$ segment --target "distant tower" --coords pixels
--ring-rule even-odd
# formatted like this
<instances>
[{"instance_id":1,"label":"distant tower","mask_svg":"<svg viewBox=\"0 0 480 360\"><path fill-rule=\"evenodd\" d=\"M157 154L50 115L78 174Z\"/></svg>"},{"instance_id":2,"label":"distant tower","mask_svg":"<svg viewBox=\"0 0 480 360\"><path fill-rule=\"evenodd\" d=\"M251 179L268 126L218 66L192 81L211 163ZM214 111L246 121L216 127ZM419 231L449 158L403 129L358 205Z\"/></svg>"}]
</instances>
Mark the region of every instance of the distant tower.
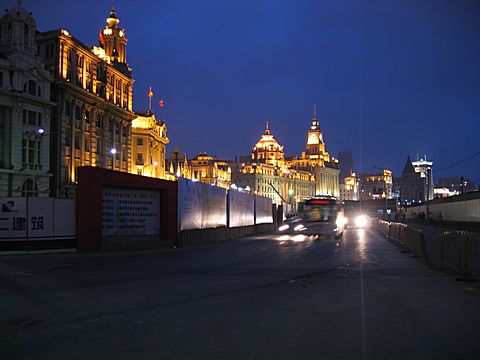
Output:
<instances>
[{"instance_id":1,"label":"distant tower","mask_svg":"<svg viewBox=\"0 0 480 360\"><path fill-rule=\"evenodd\" d=\"M306 148L307 146L306 154L307 158L317 158L321 155L325 153L325 146L323 138L323 134L320 128L319 122L317 118L316 110L316 106L314 104L313 108L314 114L313 112L313 117L311 121L311 125L307 135L307 143Z\"/></svg>"},{"instance_id":2,"label":"distant tower","mask_svg":"<svg viewBox=\"0 0 480 360\"><path fill-rule=\"evenodd\" d=\"M112 62L126 63L126 47L128 40L125 36L125 29L119 28L118 25L120 21L117 17L113 6L109 16L106 20L107 25L100 33L100 38L99 40L103 47L105 51L105 55L110 57Z\"/></svg>"}]
</instances>

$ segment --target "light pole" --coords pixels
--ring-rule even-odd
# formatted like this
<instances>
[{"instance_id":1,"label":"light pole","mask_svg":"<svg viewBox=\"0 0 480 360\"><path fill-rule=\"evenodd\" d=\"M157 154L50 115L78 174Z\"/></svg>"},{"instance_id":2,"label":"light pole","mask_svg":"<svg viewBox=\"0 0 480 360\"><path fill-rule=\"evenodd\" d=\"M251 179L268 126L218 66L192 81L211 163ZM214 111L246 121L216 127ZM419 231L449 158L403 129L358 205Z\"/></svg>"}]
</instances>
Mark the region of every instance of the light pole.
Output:
<instances>
[{"instance_id":1,"label":"light pole","mask_svg":"<svg viewBox=\"0 0 480 360\"><path fill-rule=\"evenodd\" d=\"M114 148L112 148L111 150L110 148L110 152L112 155L112 170L114 170L115 166L115 155L117 152L118 151Z\"/></svg>"}]
</instances>

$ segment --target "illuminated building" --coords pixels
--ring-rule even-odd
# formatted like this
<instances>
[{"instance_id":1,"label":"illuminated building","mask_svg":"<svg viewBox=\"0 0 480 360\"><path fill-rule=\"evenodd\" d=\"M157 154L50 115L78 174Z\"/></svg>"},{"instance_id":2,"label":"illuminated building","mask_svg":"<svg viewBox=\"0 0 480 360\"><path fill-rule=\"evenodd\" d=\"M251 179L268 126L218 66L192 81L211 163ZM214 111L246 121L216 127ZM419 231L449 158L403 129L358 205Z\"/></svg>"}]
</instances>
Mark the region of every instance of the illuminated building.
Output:
<instances>
[{"instance_id":1,"label":"illuminated building","mask_svg":"<svg viewBox=\"0 0 480 360\"><path fill-rule=\"evenodd\" d=\"M166 151L166 146L169 142L167 135L167 128L165 123L161 120L157 120L151 110L144 113L136 113L137 117L132 121L131 132L132 143L131 148L132 155L131 160L131 172L140 175L165 179Z\"/></svg>"},{"instance_id":2,"label":"illuminated building","mask_svg":"<svg viewBox=\"0 0 480 360\"><path fill-rule=\"evenodd\" d=\"M271 198L277 205L283 201L291 204L295 204L303 199L308 198L315 195L315 178L310 172L301 170L289 169L286 165L284 153L284 147L279 144L272 135L267 123L265 132L257 144L253 147L251 156L252 162L243 164L238 170L233 172L233 182L236 186L249 189L252 193Z\"/></svg>"},{"instance_id":3,"label":"illuminated building","mask_svg":"<svg viewBox=\"0 0 480 360\"><path fill-rule=\"evenodd\" d=\"M57 105L53 114L51 130L52 155L51 160L52 176L52 196L75 196L75 183L77 176L77 168L84 165L95 166L127 172L131 172L131 157L130 153L131 133L131 121L136 117L132 110L132 93L133 81L131 71L126 62L126 42L125 30L118 27L119 21L113 8L104 27L100 33L100 47L89 47L74 37L67 30L57 30L37 33L38 51L51 74L52 84L52 98Z\"/></svg>"},{"instance_id":4,"label":"illuminated building","mask_svg":"<svg viewBox=\"0 0 480 360\"><path fill-rule=\"evenodd\" d=\"M307 137L306 151L302 153L301 158L295 157L288 161L287 167L313 172L316 182L316 195L329 195L340 196L339 181L339 177L338 160L330 156L326 149L322 131L320 127L318 119L316 117L316 111L314 111L314 115L312 119L310 129L308 130Z\"/></svg>"},{"instance_id":5,"label":"illuminated building","mask_svg":"<svg viewBox=\"0 0 480 360\"><path fill-rule=\"evenodd\" d=\"M382 174L360 174L360 197L362 200L373 199L393 199L393 178L392 171L388 169L383 169Z\"/></svg>"},{"instance_id":6,"label":"illuminated building","mask_svg":"<svg viewBox=\"0 0 480 360\"><path fill-rule=\"evenodd\" d=\"M228 189L232 182L232 171L228 162L215 159L211 156L205 153L202 153L190 160L190 165L192 178L204 183L205 183Z\"/></svg>"},{"instance_id":7,"label":"illuminated building","mask_svg":"<svg viewBox=\"0 0 480 360\"><path fill-rule=\"evenodd\" d=\"M50 100L50 75L40 57L36 54L37 48L37 43L35 39L36 29L36 21L28 11L19 4L4 13L0 20L0 196L48 196L50 177L49 171L50 137L50 128L51 116L54 104Z\"/></svg>"},{"instance_id":8,"label":"illuminated building","mask_svg":"<svg viewBox=\"0 0 480 360\"><path fill-rule=\"evenodd\" d=\"M360 196L359 195L359 181L355 173L353 173L349 176L345 177L343 181L340 185L340 199L343 200L351 200L355 201L359 200Z\"/></svg>"},{"instance_id":9,"label":"illuminated building","mask_svg":"<svg viewBox=\"0 0 480 360\"><path fill-rule=\"evenodd\" d=\"M401 202L404 204L409 205L416 203L421 203L434 198L434 191L432 169L433 162L422 159L412 162L409 155L408 157L400 180L399 183Z\"/></svg>"},{"instance_id":10,"label":"illuminated building","mask_svg":"<svg viewBox=\"0 0 480 360\"><path fill-rule=\"evenodd\" d=\"M412 164L414 168L416 173L419 174L423 184L425 197L425 201L434 199L434 191L433 174L432 170L433 162L427 160L425 154L425 158L417 159L417 161L413 161Z\"/></svg>"}]
</instances>

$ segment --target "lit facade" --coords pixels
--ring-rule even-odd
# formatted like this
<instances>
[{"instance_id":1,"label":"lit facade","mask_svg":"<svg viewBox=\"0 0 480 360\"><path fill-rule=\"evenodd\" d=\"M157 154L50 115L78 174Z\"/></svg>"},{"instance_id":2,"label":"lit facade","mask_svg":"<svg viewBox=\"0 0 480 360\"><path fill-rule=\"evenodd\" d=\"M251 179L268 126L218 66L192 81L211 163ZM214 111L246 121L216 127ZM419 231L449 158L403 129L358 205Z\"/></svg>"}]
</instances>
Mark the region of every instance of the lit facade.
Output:
<instances>
[{"instance_id":1,"label":"lit facade","mask_svg":"<svg viewBox=\"0 0 480 360\"><path fill-rule=\"evenodd\" d=\"M118 27L119 21L113 8L100 35L100 47L88 47L64 30L56 30L37 34L38 49L39 53L50 72L53 85L52 99L57 105L53 114L51 130L51 143L52 149L51 164L52 174L51 193L55 196L75 196L75 184L77 177L77 168L84 165L95 166L127 172L131 172L131 156L130 152L131 134L131 122L136 117L132 110L133 101L132 97L133 81L131 71L126 62L126 43L125 30Z\"/></svg>"},{"instance_id":2,"label":"lit facade","mask_svg":"<svg viewBox=\"0 0 480 360\"><path fill-rule=\"evenodd\" d=\"M425 158L420 159L412 162L414 168L416 173L419 174L424 186L425 201L432 200L434 197L434 190L433 173L432 169L433 163L432 161L427 161L425 154Z\"/></svg>"},{"instance_id":3,"label":"lit facade","mask_svg":"<svg viewBox=\"0 0 480 360\"><path fill-rule=\"evenodd\" d=\"M415 161L411 161L410 157L408 156L401 178L399 180L399 186L401 202L406 205L416 204L431 200L434 198L434 190L432 170L433 162L423 159Z\"/></svg>"},{"instance_id":4,"label":"lit facade","mask_svg":"<svg viewBox=\"0 0 480 360\"><path fill-rule=\"evenodd\" d=\"M233 182L236 186L249 189L253 193L272 199L274 203L279 204L286 202L293 205L305 199L315 195L315 178L311 173L307 171L291 169L287 168L284 153L284 147L279 144L272 135L267 123L266 130L257 144L253 147L251 156L252 162L244 164L236 171L233 172Z\"/></svg>"},{"instance_id":5,"label":"lit facade","mask_svg":"<svg viewBox=\"0 0 480 360\"><path fill-rule=\"evenodd\" d=\"M306 151L302 153L301 158L295 157L287 162L287 167L311 172L314 174L316 183L316 195L330 195L339 197L340 193L338 160L330 156L326 149L323 134L315 113L312 119L310 128L307 133L307 138Z\"/></svg>"},{"instance_id":6,"label":"lit facade","mask_svg":"<svg viewBox=\"0 0 480 360\"><path fill-rule=\"evenodd\" d=\"M167 135L167 129L166 124L162 121L157 120L155 116L151 111L144 113L136 113L137 117L132 121L131 132L131 140L132 138L131 150L132 154L131 159L131 172L140 175L165 179L166 177L165 169L166 165L166 146L169 142Z\"/></svg>"},{"instance_id":7,"label":"lit facade","mask_svg":"<svg viewBox=\"0 0 480 360\"><path fill-rule=\"evenodd\" d=\"M343 200L357 201L360 198L359 193L359 181L355 173L353 173L349 176L345 177L343 181L340 185L340 199Z\"/></svg>"},{"instance_id":8,"label":"lit facade","mask_svg":"<svg viewBox=\"0 0 480 360\"><path fill-rule=\"evenodd\" d=\"M228 162L215 159L211 156L205 153L202 153L190 160L191 174L192 178L204 183L228 189L232 183L232 170Z\"/></svg>"},{"instance_id":9,"label":"lit facade","mask_svg":"<svg viewBox=\"0 0 480 360\"><path fill-rule=\"evenodd\" d=\"M50 124L54 103L50 101L50 74L45 69L45 65L37 54L36 29L36 22L30 13L19 4L5 13L0 19L0 196L48 196L50 179L49 169L50 165Z\"/></svg>"},{"instance_id":10,"label":"lit facade","mask_svg":"<svg viewBox=\"0 0 480 360\"><path fill-rule=\"evenodd\" d=\"M388 169L384 169L381 174L362 174L360 177L360 181L361 187L360 196L362 200L373 199L393 199L393 176L392 171Z\"/></svg>"}]
</instances>

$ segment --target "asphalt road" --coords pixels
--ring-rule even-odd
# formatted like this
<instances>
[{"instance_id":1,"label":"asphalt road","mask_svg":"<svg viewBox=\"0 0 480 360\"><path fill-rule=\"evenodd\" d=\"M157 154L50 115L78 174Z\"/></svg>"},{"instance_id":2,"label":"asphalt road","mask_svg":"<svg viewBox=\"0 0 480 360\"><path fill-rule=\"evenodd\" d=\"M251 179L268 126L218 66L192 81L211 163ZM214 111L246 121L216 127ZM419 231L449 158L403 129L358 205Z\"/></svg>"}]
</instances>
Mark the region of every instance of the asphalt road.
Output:
<instances>
[{"instance_id":1,"label":"asphalt road","mask_svg":"<svg viewBox=\"0 0 480 360\"><path fill-rule=\"evenodd\" d=\"M17 256L0 256L0 359L386 359L479 359L480 289L478 283L458 282L454 276L430 268L374 231L348 230L341 245L329 240L311 240L304 237L269 235L238 239L202 248L167 250L151 252L106 254L64 254Z\"/></svg>"}]
</instances>

